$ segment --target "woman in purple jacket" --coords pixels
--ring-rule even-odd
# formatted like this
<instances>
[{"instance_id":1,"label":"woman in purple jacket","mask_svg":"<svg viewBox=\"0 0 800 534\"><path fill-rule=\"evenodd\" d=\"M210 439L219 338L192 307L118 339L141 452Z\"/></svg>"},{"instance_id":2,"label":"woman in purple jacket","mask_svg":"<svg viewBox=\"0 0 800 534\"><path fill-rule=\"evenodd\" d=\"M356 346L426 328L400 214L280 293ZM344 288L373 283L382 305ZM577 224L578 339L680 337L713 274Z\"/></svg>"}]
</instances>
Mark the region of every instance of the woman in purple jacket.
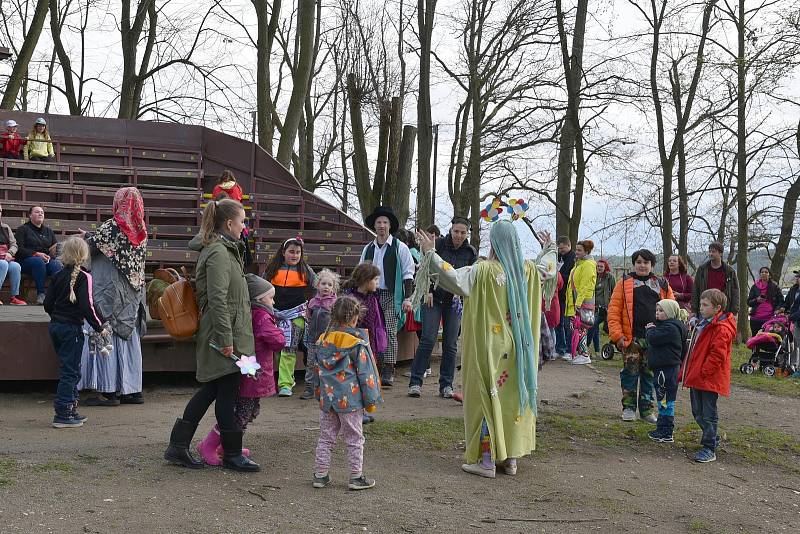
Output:
<instances>
[{"instance_id":1,"label":"woman in purple jacket","mask_svg":"<svg viewBox=\"0 0 800 534\"><path fill-rule=\"evenodd\" d=\"M683 258L677 255L673 255L668 258L664 277L668 282L673 291L675 297L681 308L691 314L691 301L694 288L694 279L688 274L687 265Z\"/></svg>"},{"instance_id":2,"label":"woman in purple jacket","mask_svg":"<svg viewBox=\"0 0 800 534\"><path fill-rule=\"evenodd\" d=\"M241 377L239 393L235 408L235 416L243 432L246 428L260 413L260 398L274 396L276 392L274 373L274 353L281 350L285 343L284 335L276 323L273 309L275 289L271 283L253 273L246 276L251 305L253 330L255 341L256 359L262 370L255 378L245 375ZM198 444L197 451L208 465L221 465L223 452L221 447L219 429L216 423L205 439ZM243 448L242 453L249 457L249 450Z\"/></svg>"}]
</instances>

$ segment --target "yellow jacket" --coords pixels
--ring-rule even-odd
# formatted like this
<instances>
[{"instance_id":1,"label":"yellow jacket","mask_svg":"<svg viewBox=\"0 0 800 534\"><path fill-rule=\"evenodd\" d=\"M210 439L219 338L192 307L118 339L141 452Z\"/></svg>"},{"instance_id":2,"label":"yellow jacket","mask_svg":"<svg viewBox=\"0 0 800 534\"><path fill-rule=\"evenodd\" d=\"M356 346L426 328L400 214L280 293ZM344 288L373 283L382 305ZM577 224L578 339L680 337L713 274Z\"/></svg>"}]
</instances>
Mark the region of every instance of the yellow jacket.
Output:
<instances>
[{"instance_id":1,"label":"yellow jacket","mask_svg":"<svg viewBox=\"0 0 800 534\"><path fill-rule=\"evenodd\" d=\"M28 134L26 145L24 147L24 159L28 160L31 157L54 157L55 155L51 138L47 132L40 134L34 131Z\"/></svg>"},{"instance_id":2,"label":"yellow jacket","mask_svg":"<svg viewBox=\"0 0 800 534\"><path fill-rule=\"evenodd\" d=\"M576 315L576 308L578 308L586 301L593 301L597 274L596 267L596 263L593 259L585 258L586 259L577 260L575 266L570 274L566 290L566 307L565 316L572 317Z\"/></svg>"}]
</instances>

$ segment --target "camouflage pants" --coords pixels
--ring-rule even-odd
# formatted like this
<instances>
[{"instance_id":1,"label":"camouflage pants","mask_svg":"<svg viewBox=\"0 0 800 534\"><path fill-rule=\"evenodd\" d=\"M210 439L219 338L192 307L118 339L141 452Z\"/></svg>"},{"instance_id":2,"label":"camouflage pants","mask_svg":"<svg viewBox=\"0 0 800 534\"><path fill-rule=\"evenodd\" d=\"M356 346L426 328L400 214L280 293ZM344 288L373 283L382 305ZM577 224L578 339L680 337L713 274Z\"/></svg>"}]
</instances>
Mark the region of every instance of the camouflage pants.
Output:
<instances>
[{"instance_id":1,"label":"camouflage pants","mask_svg":"<svg viewBox=\"0 0 800 534\"><path fill-rule=\"evenodd\" d=\"M637 410L637 397L638 399L638 409L642 417L649 415L654 410L654 399L653 395L654 381L654 374L647 364L645 351L627 349L623 354L624 366L620 373L620 377L622 392L622 401L623 409L630 409Z\"/></svg>"}]
</instances>

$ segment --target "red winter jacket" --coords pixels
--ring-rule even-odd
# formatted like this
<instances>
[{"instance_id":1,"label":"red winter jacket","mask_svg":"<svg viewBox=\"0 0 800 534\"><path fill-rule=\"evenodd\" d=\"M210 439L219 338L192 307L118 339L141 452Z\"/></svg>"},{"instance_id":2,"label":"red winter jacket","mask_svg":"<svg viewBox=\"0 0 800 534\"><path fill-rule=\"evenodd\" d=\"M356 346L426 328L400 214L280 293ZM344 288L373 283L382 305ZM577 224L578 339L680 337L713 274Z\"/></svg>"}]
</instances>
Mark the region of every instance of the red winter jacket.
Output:
<instances>
[{"instance_id":1,"label":"red winter jacket","mask_svg":"<svg viewBox=\"0 0 800 534\"><path fill-rule=\"evenodd\" d=\"M692 338L688 354L684 362L681 374L684 386L694 389L715 392L726 397L730 395L731 349L733 341L736 335L736 320L733 314L722 312L714 317L711 322L703 328L699 335L695 333Z\"/></svg>"},{"instance_id":2,"label":"red winter jacket","mask_svg":"<svg viewBox=\"0 0 800 534\"><path fill-rule=\"evenodd\" d=\"M549 310L546 309L544 298L542 300L542 312L544 313L548 327L552 329L558 326L561 320L561 315L562 311L560 307L560 303L558 299L558 295L564 284L563 278L560 273L557 273L557 289L551 301Z\"/></svg>"},{"instance_id":3,"label":"red winter jacket","mask_svg":"<svg viewBox=\"0 0 800 534\"><path fill-rule=\"evenodd\" d=\"M10 134L7 132L3 132L0 136L0 156L6 156L10 155L18 158L23 147L27 141L17 134Z\"/></svg>"}]
</instances>

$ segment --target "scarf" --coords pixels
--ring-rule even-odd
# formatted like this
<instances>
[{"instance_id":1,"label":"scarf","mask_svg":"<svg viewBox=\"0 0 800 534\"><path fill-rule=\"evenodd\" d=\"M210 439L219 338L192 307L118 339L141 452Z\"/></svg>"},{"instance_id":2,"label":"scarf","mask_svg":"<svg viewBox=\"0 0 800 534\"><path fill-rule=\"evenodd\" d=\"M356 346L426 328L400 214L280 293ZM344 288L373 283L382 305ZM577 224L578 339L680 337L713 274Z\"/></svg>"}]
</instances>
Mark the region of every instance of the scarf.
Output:
<instances>
[{"instance_id":1,"label":"scarf","mask_svg":"<svg viewBox=\"0 0 800 534\"><path fill-rule=\"evenodd\" d=\"M138 247L147 240L147 229L144 220L144 207L142 198L140 192L134 187L126 187L118 190L115 194L113 202L113 217L122 231L134 247Z\"/></svg>"},{"instance_id":2,"label":"scarf","mask_svg":"<svg viewBox=\"0 0 800 534\"><path fill-rule=\"evenodd\" d=\"M97 248L100 252L108 258L114 266L133 287L137 290L144 286L145 278L146 239L138 246L134 245L115 219L111 219L103 223L93 234L87 234L86 241Z\"/></svg>"}]
</instances>

